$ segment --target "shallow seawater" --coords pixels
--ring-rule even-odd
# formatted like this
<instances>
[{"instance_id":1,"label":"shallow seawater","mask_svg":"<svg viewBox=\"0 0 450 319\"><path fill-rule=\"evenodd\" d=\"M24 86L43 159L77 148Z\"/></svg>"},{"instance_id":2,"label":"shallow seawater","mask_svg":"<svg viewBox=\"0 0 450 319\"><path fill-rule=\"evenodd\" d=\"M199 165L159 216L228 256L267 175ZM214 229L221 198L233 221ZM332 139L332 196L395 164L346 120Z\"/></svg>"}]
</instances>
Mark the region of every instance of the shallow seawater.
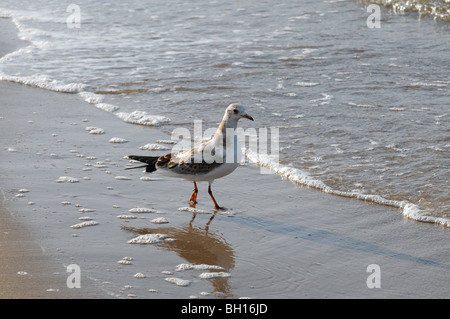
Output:
<instances>
[{"instance_id":1,"label":"shallow seawater","mask_svg":"<svg viewBox=\"0 0 450 319\"><path fill-rule=\"evenodd\" d=\"M366 199L402 208L404 214L414 219L449 224L449 181L450 151L448 54L450 50L449 2L412 1L408 6L401 0L380 9L380 28L367 28L367 1L288 1L284 2L246 1L238 3L225 1L177 1L168 6L163 1L76 2L80 10L80 28L69 27L67 6L57 1L35 1L31 4L20 1L3 1L0 10L0 16L12 17L19 28L21 38L30 41L30 45L0 60L0 78L64 92L79 93L89 102L131 124L158 126L167 133L180 126L192 129L193 120L203 119L203 129L215 127L221 119L224 108L231 102L241 102L255 119L255 123L241 123L244 127L279 128L279 160L283 166L295 169L298 176L308 176L332 193Z\"/></svg>"}]
</instances>

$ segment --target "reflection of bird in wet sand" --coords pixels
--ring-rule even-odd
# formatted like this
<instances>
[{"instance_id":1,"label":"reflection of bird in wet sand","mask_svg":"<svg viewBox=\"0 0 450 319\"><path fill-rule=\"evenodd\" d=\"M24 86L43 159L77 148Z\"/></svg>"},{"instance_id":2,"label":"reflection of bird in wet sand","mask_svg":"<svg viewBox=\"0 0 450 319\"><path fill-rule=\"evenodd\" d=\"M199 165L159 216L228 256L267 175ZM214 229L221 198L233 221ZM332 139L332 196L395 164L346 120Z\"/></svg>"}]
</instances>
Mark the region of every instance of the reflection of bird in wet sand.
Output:
<instances>
[{"instance_id":1,"label":"reflection of bird in wet sand","mask_svg":"<svg viewBox=\"0 0 450 319\"><path fill-rule=\"evenodd\" d=\"M226 272L230 272L235 267L235 258L233 250L223 237L216 233L210 233L208 227L204 229L192 225L194 217L189 224L180 228L170 227L159 227L155 229L149 228L122 227L122 229L136 234L140 234L159 233L164 234L176 240L170 241L165 241L158 245L176 253L180 257L190 264L197 265L203 264L216 265L224 268ZM229 278L217 278L210 280L215 292L221 294L222 297L227 298L232 297L230 290ZM212 218L207 224L208 226Z\"/></svg>"},{"instance_id":2,"label":"reflection of bird in wet sand","mask_svg":"<svg viewBox=\"0 0 450 319\"><path fill-rule=\"evenodd\" d=\"M233 103L228 106L226 110L222 121L212 139L199 145L189 150L178 153L170 153L159 157L149 156L129 155L128 158L148 164L140 167L146 167L147 172L157 171L169 176L181 178L187 180L192 181L194 185L194 191L190 198L191 203L195 205L197 201L197 196L198 190L196 182L206 181L209 183L208 188L208 192L214 203L215 209L221 208L216 201L212 193L211 185L214 180L230 174L236 169L239 164L241 154L241 150L237 143L236 130L239 119L244 118L252 120L254 119L247 114L243 106Z\"/></svg>"}]
</instances>

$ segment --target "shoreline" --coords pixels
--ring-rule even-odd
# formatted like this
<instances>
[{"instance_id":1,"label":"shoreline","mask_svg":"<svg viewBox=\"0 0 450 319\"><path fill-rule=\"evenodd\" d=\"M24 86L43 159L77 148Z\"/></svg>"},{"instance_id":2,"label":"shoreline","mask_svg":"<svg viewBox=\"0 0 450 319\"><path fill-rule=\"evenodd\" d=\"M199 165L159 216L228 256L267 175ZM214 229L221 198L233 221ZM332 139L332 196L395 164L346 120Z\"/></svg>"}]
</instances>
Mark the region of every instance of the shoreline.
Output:
<instances>
[{"instance_id":1,"label":"shoreline","mask_svg":"<svg viewBox=\"0 0 450 319\"><path fill-rule=\"evenodd\" d=\"M49 265L47 260L39 246L32 237L26 227L12 217L10 213L4 206L4 196L0 191L0 243L2 254L2 258L0 258L0 280L1 284L0 295L0 299L9 298L13 299L20 298L54 298L59 295L53 293L61 287L54 285L55 273L55 269ZM17 38L17 30L15 26L9 18L0 18L0 27L3 33L0 39L0 58L24 46L24 42Z\"/></svg>"},{"instance_id":2,"label":"shoreline","mask_svg":"<svg viewBox=\"0 0 450 319\"><path fill-rule=\"evenodd\" d=\"M0 140L2 144L2 176L6 177L0 185L5 197L3 204L11 213L2 210L2 250L21 261L15 262L4 259L8 280L40 279L30 289L12 282L10 290L1 292L3 298L26 297L25 292L37 298L60 298L192 298L447 298L450 294L450 287L446 284L450 271L450 260L444 243L450 239L450 232L434 225L411 221L401 216L397 209L327 194L316 190L297 186L275 174L260 174L260 168L251 164L240 167L232 174L214 183L213 190L216 198L227 210L214 213L204 184L199 184L198 211L185 210L193 184L177 179L167 179L138 170L124 171L128 161L124 156L137 152L156 155L155 151L138 151L141 145L169 138L158 128L128 124L82 100L77 94L64 94L7 82L0 82L0 93L4 107L0 114ZM65 265L78 264L82 271L82 289L67 289ZM211 265L223 268L223 278L204 279L214 273L195 269L179 270L179 265ZM378 264L381 269L381 289L367 287L368 266ZM159 234L158 238L170 238L152 244L136 245L130 243L137 235ZM91 134L86 127L96 127L104 130L103 134ZM98 222L94 226L74 227L84 221ZM111 143L113 137L125 138L127 143ZM148 208L144 213L132 212L135 207ZM163 216L168 222L160 225L154 221ZM26 271L30 276L17 276L18 271Z\"/></svg>"},{"instance_id":3,"label":"shoreline","mask_svg":"<svg viewBox=\"0 0 450 319\"><path fill-rule=\"evenodd\" d=\"M5 204L9 200L5 199L3 185L0 185L0 245L2 253L0 260L0 299L54 299L67 298L106 297L91 287L91 293L81 292L76 289L67 289L66 280L68 275L64 267L55 262L54 257L47 254L44 247L40 246L39 241L34 230L30 228L13 215L18 212L12 213ZM0 40L0 58L21 48L26 46L28 42L18 39L18 30L10 18L0 18L0 26L2 33Z\"/></svg>"}]
</instances>

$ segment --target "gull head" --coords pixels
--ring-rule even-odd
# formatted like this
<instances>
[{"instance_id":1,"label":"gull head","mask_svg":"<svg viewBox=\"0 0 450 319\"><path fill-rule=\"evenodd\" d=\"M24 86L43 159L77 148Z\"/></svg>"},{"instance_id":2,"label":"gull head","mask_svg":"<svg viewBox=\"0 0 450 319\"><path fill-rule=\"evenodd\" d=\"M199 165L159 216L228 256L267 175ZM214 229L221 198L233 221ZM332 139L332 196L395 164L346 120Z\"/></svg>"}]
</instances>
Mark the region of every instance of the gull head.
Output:
<instances>
[{"instance_id":1,"label":"gull head","mask_svg":"<svg viewBox=\"0 0 450 319\"><path fill-rule=\"evenodd\" d=\"M245 118L253 121L254 120L251 116L246 113L245 109L242 105L235 103L233 103L228 106L226 110L225 115L228 119L231 119L237 121L242 118Z\"/></svg>"}]
</instances>

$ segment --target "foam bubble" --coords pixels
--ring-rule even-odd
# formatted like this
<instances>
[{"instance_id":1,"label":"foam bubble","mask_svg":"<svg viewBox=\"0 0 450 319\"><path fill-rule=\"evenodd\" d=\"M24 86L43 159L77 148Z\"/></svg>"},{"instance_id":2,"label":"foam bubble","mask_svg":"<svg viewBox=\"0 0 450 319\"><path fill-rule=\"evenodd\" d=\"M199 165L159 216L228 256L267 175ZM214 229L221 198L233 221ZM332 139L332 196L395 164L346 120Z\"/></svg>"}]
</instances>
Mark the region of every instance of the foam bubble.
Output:
<instances>
[{"instance_id":1,"label":"foam bubble","mask_svg":"<svg viewBox=\"0 0 450 319\"><path fill-rule=\"evenodd\" d=\"M151 223L160 224L169 223L169 222L166 218L162 217L157 217L159 218L156 218L150 221Z\"/></svg>"},{"instance_id":2,"label":"foam bubble","mask_svg":"<svg viewBox=\"0 0 450 319\"><path fill-rule=\"evenodd\" d=\"M55 181L60 183L64 182L73 183L78 183L79 181L79 180L73 177L67 176L62 176L60 177Z\"/></svg>"},{"instance_id":3,"label":"foam bubble","mask_svg":"<svg viewBox=\"0 0 450 319\"><path fill-rule=\"evenodd\" d=\"M229 273L225 272L206 272L199 275L199 277L203 279L207 279L222 278L226 278L231 276Z\"/></svg>"},{"instance_id":4,"label":"foam bubble","mask_svg":"<svg viewBox=\"0 0 450 319\"><path fill-rule=\"evenodd\" d=\"M167 238L168 236L164 234L161 234L158 233L154 234L148 234L140 235L128 241L129 244L152 244L161 242L161 240Z\"/></svg>"},{"instance_id":5,"label":"foam bubble","mask_svg":"<svg viewBox=\"0 0 450 319\"><path fill-rule=\"evenodd\" d=\"M129 212L132 213L156 213L156 210L148 208L142 207L137 207L130 209Z\"/></svg>"},{"instance_id":6,"label":"foam bubble","mask_svg":"<svg viewBox=\"0 0 450 319\"><path fill-rule=\"evenodd\" d=\"M63 93L77 93L83 90L86 85L79 83L73 83L63 84L55 80L53 80L41 75L37 75L25 77L7 75L3 73L0 73L0 80L5 81L17 83L33 87L35 87Z\"/></svg>"},{"instance_id":7,"label":"foam bubble","mask_svg":"<svg viewBox=\"0 0 450 319\"><path fill-rule=\"evenodd\" d=\"M79 92L78 95L82 97L85 101L91 104L96 104L101 102L102 100L103 102L103 96L91 92L83 91L81 92Z\"/></svg>"},{"instance_id":8,"label":"foam bubble","mask_svg":"<svg viewBox=\"0 0 450 319\"><path fill-rule=\"evenodd\" d=\"M143 176L139 178L141 179L139 180L144 181L152 181L163 180L160 178L156 178L145 176Z\"/></svg>"},{"instance_id":9,"label":"foam bubble","mask_svg":"<svg viewBox=\"0 0 450 319\"><path fill-rule=\"evenodd\" d=\"M450 227L450 219L437 217L426 215L425 214L417 205L410 203L408 203L404 205L403 210L403 215L408 218L422 222L433 223L446 227Z\"/></svg>"},{"instance_id":10,"label":"foam bubble","mask_svg":"<svg viewBox=\"0 0 450 319\"><path fill-rule=\"evenodd\" d=\"M101 135L99 134L103 134L106 132L101 128L97 128L95 127L90 130L89 131L90 134L96 134Z\"/></svg>"},{"instance_id":11,"label":"foam bubble","mask_svg":"<svg viewBox=\"0 0 450 319\"><path fill-rule=\"evenodd\" d=\"M136 219L137 217L133 215L118 215L117 218L122 219Z\"/></svg>"},{"instance_id":12,"label":"foam bubble","mask_svg":"<svg viewBox=\"0 0 450 319\"><path fill-rule=\"evenodd\" d=\"M118 180L130 180L132 179L126 176L115 176L115 179Z\"/></svg>"},{"instance_id":13,"label":"foam bubble","mask_svg":"<svg viewBox=\"0 0 450 319\"><path fill-rule=\"evenodd\" d=\"M201 264L196 265L184 263L182 264L180 264L175 267L175 271L181 271L193 269L200 270L224 270L224 268L220 266L215 265Z\"/></svg>"},{"instance_id":14,"label":"foam bubble","mask_svg":"<svg viewBox=\"0 0 450 319\"><path fill-rule=\"evenodd\" d=\"M169 140L156 140L156 143L165 144L177 144L177 141Z\"/></svg>"},{"instance_id":15,"label":"foam bubble","mask_svg":"<svg viewBox=\"0 0 450 319\"><path fill-rule=\"evenodd\" d=\"M176 284L178 286L184 287L189 285L192 282L189 280L185 280L180 278L172 277L168 277L170 278L165 278L166 281L172 283Z\"/></svg>"},{"instance_id":16,"label":"foam bubble","mask_svg":"<svg viewBox=\"0 0 450 319\"><path fill-rule=\"evenodd\" d=\"M93 220L89 221L86 221L81 223L75 224L71 226L70 227L74 229L78 229L86 227L98 225L99 223L95 221L91 221Z\"/></svg>"},{"instance_id":17,"label":"foam bubble","mask_svg":"<svg viewBox=\"0 0 450 319\"><path fill-rule=\"evenodd\" d=\"M110 143L125 143L129 141L123 138L115 137L114 137L110 139L109 142Z\"/></svg>"}]
</instances>

